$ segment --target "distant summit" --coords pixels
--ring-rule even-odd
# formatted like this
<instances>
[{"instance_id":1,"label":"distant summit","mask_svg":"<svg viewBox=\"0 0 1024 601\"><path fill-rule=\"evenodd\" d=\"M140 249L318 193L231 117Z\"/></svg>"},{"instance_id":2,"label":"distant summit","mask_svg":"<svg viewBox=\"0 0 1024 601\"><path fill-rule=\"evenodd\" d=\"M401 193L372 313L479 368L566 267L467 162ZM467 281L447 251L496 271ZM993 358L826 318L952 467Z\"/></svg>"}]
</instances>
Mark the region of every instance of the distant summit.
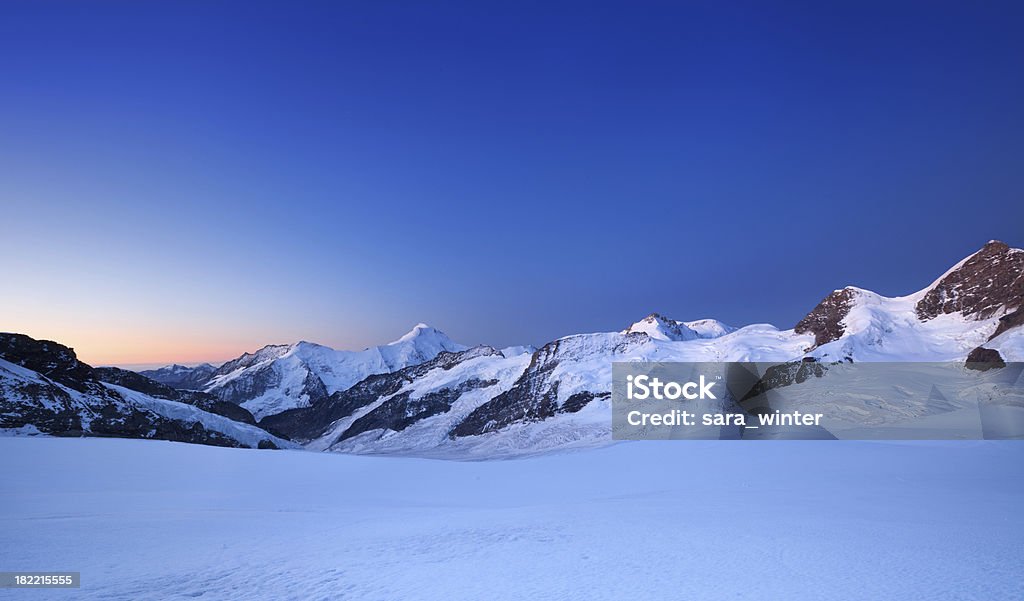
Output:
<instances>
[{"instance_id":1,"label":"distant summit","mask_svg":"<svg viewBox=\"0 0 1024 601\"><path fill-rule=\"evenodd\" d=\"M200 390L206 384L217 368L207 362L196 366L191 367L175 364L156 369L140 371L142 375L173 388L187 390Z\"/></svg>"}]
</instances>

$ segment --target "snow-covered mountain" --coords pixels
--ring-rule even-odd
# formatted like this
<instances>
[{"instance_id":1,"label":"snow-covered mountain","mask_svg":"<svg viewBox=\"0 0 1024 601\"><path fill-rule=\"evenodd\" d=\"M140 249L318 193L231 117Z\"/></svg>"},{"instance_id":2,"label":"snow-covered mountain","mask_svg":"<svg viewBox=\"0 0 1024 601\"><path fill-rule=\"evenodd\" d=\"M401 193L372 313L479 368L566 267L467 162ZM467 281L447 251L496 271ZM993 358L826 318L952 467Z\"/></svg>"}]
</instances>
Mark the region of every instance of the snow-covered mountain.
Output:
<instances>
[{"instance_id":1,"label":"snow-covered mountain","mask_svg":"<svg viewBox=\"0 0 1024 601\"><path fill-rule=\"evenodd\" d=\"M1024 250L1011 248L1002 242L990 241L982 249L959 262L924 289L906 296L891 298L852 286L832 292L794 328L796 333L814 335L814 345L807 355L826 360L883 361L958 361L979 347L995 350L1006 360L1024 361L1024 339L1019 326L1024 322Z\"/></svg>"},{"instance_id":2,"label":"snow-covered mountain","mask_svg":"<svg viewBox=\"0 0 1024 601\"><path fill-rule=\"evenodd\" d=\"M72 349L50 341L39 341L20 334L0 334L0 431L10 434L30 434L43 433L61 436L87 436L145 438L239 447L281 448L295 446L245 421L245 411L235 406L224 407L217 399L200 394L184 393L166 387L141 375L110 368L95 369L79 361Z\"/></svg>"},{"instance_id":3,"label":"snow-covered mountain","mask_svg":"<svg viewBox=\"0 0 1024 601\"><path fill-rule=\"evenodd\" d=\"M610 438L611 365L613 361L786 362L810 358L827 361L963 361L983 348L995 353L984 360L1024 361L1024 328L1020 327L1024 286L1024 251L993 241L943 274L927 288L905 297L888 298L853 286L830 293L792 329L780 330L764 323L735 329L713 320L677 321L654 313L620 332L575 335L552 341L527 357L478 352L450 365L432 367L426 364L404 378L406 383L377 391L376 398L363 398L325 416L308 431L293 433L311 448L337 451L457 456L534 453L548 448L606 444Z\"/></svg>"},{"instance_id":4,"label":"snow-covered mountain","mask_svg":"<svg viewBox=\"0 0 1024 601\"><path fill-rule=\"evenodd\" d=\"M653 339L672 341L683 341L701 338L705 339L718 338L737 329L714 319L704 319L688 322L671 320L657 313L653 313L628 327L623 333L642 333Z\"/></svg>"},{"instance_id":5,"label":"snow-covered mountain","mask_svg":"<svg viewBox=\"0 0 1024 601\"><path fill-rule=\"evenodd\" d=\"M271 345L222 364L201 388L223 400L241 405L259 419L293 408L314 406L336 392L347 389L369 376L393 371L430 360L442 352L457 352L467 348L450 340L443 332L421 323L396 341L360 351L345 351L303 341L290 345Z\"/></svg>"},{"instance_id":6,"label":"snow-covered mountain","mask_svg":"<svg viewBox=\"0 0 1024 601\"><path fill-rule=\"evenodd\" d=\"M156 369L139 371L140 374L152 380L179 390L201 390L218 369L209 363L205 363L191 367L175 364Z\"/></svg>"},{"instance_id":7,"label":"snow-covered mountain","mask_svg":"<svg viewBox=\"0 0 1024 601\"><path fill-rule=\"evenodd\" d=\"M529 454L556 448L602 445L610 442L610 394L612 361L750 362L970 361L1024 361L1024 252L993 240L946 272L925 289L906 296L892 298L851 286L830 293L792 329L782 330L764 323L734 328L712 319L678 321L654 313L619 332L585 334L563 337L540 347L470 348L452 342L443 333L422 324L395 342L361 351L341 351L306 342L266 347L223 364L202 385L208 400L193 399L192 408L214 398L252 412L260 426L316 450L364 453L396 453L467 458ZM152 399L153 389L114 372L96 394L112 404L108 391L130 401L135 396L116 387L127 387ZM34 408L14 404L21 424L34 424ZM78 432L79 425L48 423L47 432ZM0 372L5 385L22 377L16 368ZM31 381L1 389L25 392ZM898 407L890 407L893 417L908 414ZM888 419L884 407L876 418Z\"/></svg>"}]
</instances>

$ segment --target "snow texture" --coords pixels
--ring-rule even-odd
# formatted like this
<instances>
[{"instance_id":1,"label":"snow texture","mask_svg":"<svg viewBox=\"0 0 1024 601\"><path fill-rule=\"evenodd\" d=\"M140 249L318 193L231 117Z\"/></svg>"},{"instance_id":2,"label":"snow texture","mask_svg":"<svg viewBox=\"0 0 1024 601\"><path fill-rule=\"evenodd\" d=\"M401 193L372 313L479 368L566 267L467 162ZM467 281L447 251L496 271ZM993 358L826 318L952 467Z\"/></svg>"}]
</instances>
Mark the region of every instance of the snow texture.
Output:
<instances>
[{"instance_id":1,"label":"snow texture","mask_svg":"<svg viewBox=\"0 0 1024 601\"><path fill-rule=\"evenodd\" d=\"M21 600L251 599L452 600L660 600L813 599L819 601L964 599L1023 599L1024 479L1019 478L1024 446L1016 442L870 443L826 441L625 443L602 449L511 461L463 462L230 449L154 441L0 437L0 456L17 469L0 481L0 564L7 570L81 571L81 590L4 590L0 598Z\"/></svg>"}]
</instances>

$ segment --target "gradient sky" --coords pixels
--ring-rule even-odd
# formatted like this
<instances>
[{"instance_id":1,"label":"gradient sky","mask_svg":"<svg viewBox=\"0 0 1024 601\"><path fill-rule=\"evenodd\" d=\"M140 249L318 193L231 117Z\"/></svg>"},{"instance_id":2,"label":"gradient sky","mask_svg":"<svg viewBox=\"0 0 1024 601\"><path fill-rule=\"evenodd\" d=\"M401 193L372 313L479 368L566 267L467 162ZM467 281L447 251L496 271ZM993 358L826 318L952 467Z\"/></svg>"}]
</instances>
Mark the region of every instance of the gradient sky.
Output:
<instances>
[{"instance_id":1,"label":"gradient sky","mask_svg":"<svg viewBox=\"0 0 1024 601\"><path fill-rule=\"evenodd\" d=\"M311 340L346 349L393 340L422 320L465 343L538 344L570 333L617 330L655 310L679 319L716 317L732 324L768 322L789 328L827 292L850 283L895 296L921 288L992 237L1024 247L1024 15L1021 3L702 3L663 5L585 3L255 2L7 2L0 4L0 240L5 275L0 284L0 329L66 342L95 364L223 360L269 343Z\"/></svg>"}]
</instances>

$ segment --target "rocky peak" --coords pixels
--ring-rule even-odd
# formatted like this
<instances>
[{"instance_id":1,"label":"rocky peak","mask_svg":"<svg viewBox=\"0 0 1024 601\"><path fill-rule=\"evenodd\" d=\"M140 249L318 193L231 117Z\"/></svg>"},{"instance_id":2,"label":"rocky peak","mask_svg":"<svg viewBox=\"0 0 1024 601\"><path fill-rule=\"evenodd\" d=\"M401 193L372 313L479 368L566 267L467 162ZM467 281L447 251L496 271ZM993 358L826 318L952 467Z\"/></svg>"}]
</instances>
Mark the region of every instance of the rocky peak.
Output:
<instances>
[{"instance_id":1,"label":"rocky peak","mask_svg":"<svg viewBox=\"0 0 1024 601\"><path fill-rule=\"evenodd\" d=\"M844 321L853 305L857 292L856 288L848 287L843 289L834 291L827 296L795 326L794 331L799 334L813 334L815 338L814 346L816 347L838 339L845 333Z\"/></svg>"},{"instance_id":2,"label":"rocky peak","mask_svg":"<svg viewBox=\"0 0 1024 601\"><path fill-rule=\"evenodd\" d=\"M84 391L87 387L87 383L95 382L92 367L79 361L73 349L52 341L34 339L26 335L11 333L1 333L0 338L0 358L36 372L52 380L79 391Z\"/></svg>"},{"instance_id":3,"label":"rocky peak","mask_svg":"<svg viewBox=\"0 0 1024 601\"><path fill-rule=\"evenodd\" d=\"M985 319L1020 307L1024 298L1024 250L1015 249L1000 241L990 241L982 248L948 272L930 287L915 307L918 318L925 321L942 314L957 313L976 319Z\"/></svg>"}]
</instances>

